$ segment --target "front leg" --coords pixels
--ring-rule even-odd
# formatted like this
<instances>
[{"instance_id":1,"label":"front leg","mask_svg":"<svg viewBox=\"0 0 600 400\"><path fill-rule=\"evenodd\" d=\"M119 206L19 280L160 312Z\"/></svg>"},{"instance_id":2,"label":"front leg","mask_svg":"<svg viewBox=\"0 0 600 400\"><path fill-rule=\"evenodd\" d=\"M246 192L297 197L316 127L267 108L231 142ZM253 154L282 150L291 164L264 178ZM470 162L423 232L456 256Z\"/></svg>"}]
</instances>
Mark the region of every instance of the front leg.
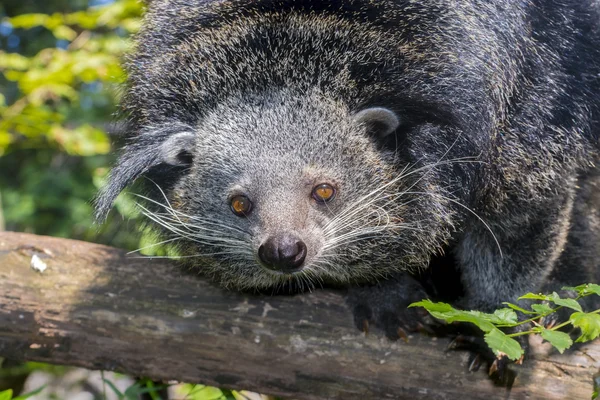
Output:
<instances>
[{"instance_id":1,"label":"front leg","mask_svg":"<svg viewBox=\"0 0 600 400\"><path fill-rule=\"evenodd\" d=\"M352 311L357 328L367 333L371 325L381 329L390 340L407 339L407 332L432 332L435 327L439 325L423 308L407 308L409 304L428 298L427 294L420 282L407 273L401 273L388 280L373 285L349 288L348 292L347 301Z\"/></svg>"},{"instance_id":2,"label":"front leg","mask_svg":"<svg viewBox=\"0 0 600 400\"><path fill-rule=\"evenodd\" d=\"M457 304L458 308L488 312L503 307L502 302L517 302L517 298L529 292L538 292L543 289L556 267L567 242L574 196L571 192L567 192L562 199L545 204L534 210L531 205L513 206L512 211L506 210L497 221L488 221L489 229L476 222L464 232L455 250L455 254L463 283L464 296ZM496 358L489 350L479 351L480 355L492 362L490 369L490 375L494 374L497 380L504 381L509 375L506 367L509 362L506 357ZM526 336L516 337L527 354L528 341ZM528 328L522 325L510 330L514 333ZM484 349L482 338L472 338L480 344L479 349ZM514 210L526 210L520 213ZM528 306L523 302L522 306Z\"/></svg>"},{"instance_id":3,"label":"front leg","mask_svg":"<svg viewBox=\"0 0 600 400\"><path fill-rule=\"evenodd\" d=\"M531 205L512 206L512 210L500 214L496 221L488 220L489 229L477 221L472 222L472 226L465 230L455 250L455 254L463 283L465 295L459 305L463 308L490 312L502 306L502 302L515 302L518 297L529 292L538 292L542 289L558 263L559 258L565 247L569 230L573 198L573 194L569 192L561 199L538 206L534 211ZM525 208L526 212L514 211Z\"/></svg>"}]
</instances>

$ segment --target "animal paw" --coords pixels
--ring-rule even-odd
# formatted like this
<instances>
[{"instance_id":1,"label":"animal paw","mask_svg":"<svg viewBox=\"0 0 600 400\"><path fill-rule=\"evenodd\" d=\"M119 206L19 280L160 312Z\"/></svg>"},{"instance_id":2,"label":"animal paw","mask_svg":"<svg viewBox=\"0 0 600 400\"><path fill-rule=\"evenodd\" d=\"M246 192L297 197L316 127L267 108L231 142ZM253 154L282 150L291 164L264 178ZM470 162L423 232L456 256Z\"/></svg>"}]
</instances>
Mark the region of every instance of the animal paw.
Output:
<instances>
[{"instance_id":1,"label":"animal paw","mask_svg":"<svg viewBox=\"0 0 600 400\"><path fill-rule=\"evenodd\" d=\"M419 282L407 275L394 280L387 281L371 286L358 287L349 289L347 301L352 310L356 327L367 334L372 326L382 330L388 339L395 340L401 339L408 341L408 333L419 332L433 335L441 323L431 317L427 311L421 308L407 308L410 304L427 298L427 294Z\"/></svg>"},{"instance_id":2,"label":"animal paw","mask_svg":"<svg viewBox=\"0 0 600 400\"><path fill-rule=\"evenodd\" d=\"M520 365L524 362L529 346L527 336L517 336L513 338L519 342L525 353L517 361L510 360L505 354L495 355L488 346L480 332L470 331L470 327L466 327L465 333L457 335L448 346L448 351L459 350L466 350L470 352L468 368L471 373L479 370L484 363L487 367L488 374L496 385L507 387L511 387L517 375L509 366L513 364ZM526 328L519 327L510 329L508 333L514 333ZM464 324L460 324L459 328L465 328Z\"/></svg>"}]
</instances>

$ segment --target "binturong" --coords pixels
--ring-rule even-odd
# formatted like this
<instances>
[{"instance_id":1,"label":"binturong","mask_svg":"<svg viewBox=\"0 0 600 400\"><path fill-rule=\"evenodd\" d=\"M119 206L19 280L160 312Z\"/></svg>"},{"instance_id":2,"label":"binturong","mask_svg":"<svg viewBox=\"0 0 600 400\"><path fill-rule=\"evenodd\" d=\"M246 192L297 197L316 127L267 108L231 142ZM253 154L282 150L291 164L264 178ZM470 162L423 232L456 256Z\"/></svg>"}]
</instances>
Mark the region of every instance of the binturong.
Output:
<instances>
[{"instance_id":1,"label":"binturong","mask_svg":"<svg viewBox=\"0 0 600 400\"><path fill-rule=\"evenodd\" d=\"M510 0L420 1L348 0L344 1L152 0L126 66L129 74L122 105L129 129L124 148L97 200L97 218L103 221L118 193L138 179L146 213L163 236L178 246L182 260L204 272L218 284L236 290L278 290L293 285L299 289L331 284L350 288L356 320L368 320L394 337L397 325L410 329L420 324L405 306L428 295L421 279L432 271L432 260L442 260L442 269L453 278L441 283L438 293L455 281L461 286L460 306L488 311L529 291L558 290L566 284L598 282L600 229L598 161L600 124L600 2L576 0Z\"/></svg>"}]
</instances>

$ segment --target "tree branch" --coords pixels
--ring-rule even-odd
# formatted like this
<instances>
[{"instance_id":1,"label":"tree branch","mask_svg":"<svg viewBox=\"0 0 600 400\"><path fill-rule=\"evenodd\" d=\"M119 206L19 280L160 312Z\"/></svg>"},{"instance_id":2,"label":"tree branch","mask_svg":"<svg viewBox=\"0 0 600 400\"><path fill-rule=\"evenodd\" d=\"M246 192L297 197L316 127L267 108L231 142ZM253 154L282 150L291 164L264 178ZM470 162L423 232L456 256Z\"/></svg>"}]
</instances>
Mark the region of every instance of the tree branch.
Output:
<instances>
[{"instance_id":1,"label":"tree branch","mask_svg":"<svg viewBox=\"0 0 600 400\"><path fill-rule=\"evenodd\" d=\"M255 296L223 291L191 274L184 273L171 262L127 257L123 251L89 243L24 234L0 232L0 356L18 360L32 360L97 369L111 370L162 380L175 380L233 388L240 388L297 399L502 399L589 399L592 392L592 378L600 367L600 343L587 344L564 355L556 354L546 345L534 344L532 356L521 367L513 366L518 375L511 389L495 387L483 370L473 374L467 371L469 353L445 351L449 340L415 335L407 342L390 342L374 332L366 337L354 328L351 316L339 294L328 290L293 296ZM29 264L35 254L49 267L42 273L34 271Z\"/></svg>"}]
</instances>

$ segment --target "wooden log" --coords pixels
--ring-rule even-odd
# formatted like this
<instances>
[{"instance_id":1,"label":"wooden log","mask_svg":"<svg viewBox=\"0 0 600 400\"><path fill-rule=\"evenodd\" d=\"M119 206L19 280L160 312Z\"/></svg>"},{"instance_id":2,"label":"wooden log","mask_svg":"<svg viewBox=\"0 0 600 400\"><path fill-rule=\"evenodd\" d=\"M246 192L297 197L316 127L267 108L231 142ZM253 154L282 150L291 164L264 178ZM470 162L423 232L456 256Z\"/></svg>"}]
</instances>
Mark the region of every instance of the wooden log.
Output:
<instances>
[{"instance_id":1,"label":"wooden log","mask_svg":"<svg viewBox=\"0 0 600 400\"><path fill-rule=\"evenodd\" d=\"M545 344L535 343L533 353L523 366L511 366L518 374L511 389L496 387L483 371L468 373L468 352L446 351L449 339L412 335L408 343L390 342L375 331L366 337L354 328L351 315L339 293L327 290L293 296L256 296L225 291L179 269L170 261L132 258L120 250L90 243L18 233L0 233L0 356L18 360L31 360L96 369L111 370L162 380L175 380L244 389L296 399L546 399L587 399L591 397L593 376L600 367L600 343L588 344L561 356ZM47 265L45 272L37 272L30 266L34 255Z\"/></svg>"}]
</instances>

